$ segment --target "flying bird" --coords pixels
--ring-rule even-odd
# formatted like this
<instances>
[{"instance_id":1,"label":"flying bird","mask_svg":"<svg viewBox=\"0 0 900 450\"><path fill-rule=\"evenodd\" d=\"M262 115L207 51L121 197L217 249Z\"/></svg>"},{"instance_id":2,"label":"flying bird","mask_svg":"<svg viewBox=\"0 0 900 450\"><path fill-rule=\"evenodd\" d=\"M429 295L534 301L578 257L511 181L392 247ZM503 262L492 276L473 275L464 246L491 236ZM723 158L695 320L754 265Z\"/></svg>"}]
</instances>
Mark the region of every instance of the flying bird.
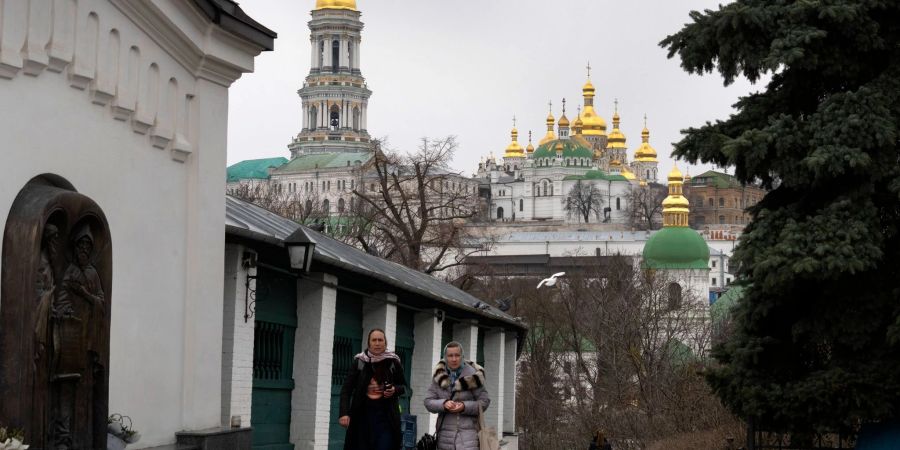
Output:
<instances>
[{"instance_id":1,"label":"flying bird","mask_svg":"<svg viewBox=\"0 0 900 450\"><path fill-rule=\"evenodd\" d=\"M558 277L561 277L565 275L565 272L554 273L551 277L541 280L537 287L539 289L545 285L549 287L554 287L557 282Z\"/></svg>"}]
</instances>

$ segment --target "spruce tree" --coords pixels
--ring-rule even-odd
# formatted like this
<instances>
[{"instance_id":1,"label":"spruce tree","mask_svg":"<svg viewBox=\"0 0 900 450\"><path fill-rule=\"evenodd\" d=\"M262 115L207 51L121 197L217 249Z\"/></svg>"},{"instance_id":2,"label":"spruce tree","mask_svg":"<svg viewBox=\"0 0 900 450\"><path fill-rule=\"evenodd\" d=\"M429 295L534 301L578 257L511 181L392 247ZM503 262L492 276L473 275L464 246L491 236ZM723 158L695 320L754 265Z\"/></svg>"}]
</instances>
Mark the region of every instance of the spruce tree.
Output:
<instances>
[{"instance_id":1,"label":"spruce tree","mask_svg":"<svg viewBox=\"0 0 900 450\"><path fill-rule=\"evenodd\" d=\"M771 191L751 210L752 218L732 256L746 293L734 311L735 333L713 351L720 364L710 371L709 381L718 395L739 416L781 431L833 430L863 422L900 416L900 148L900 3L896 0L739 0L712 10L691 13L691 22L661 42L671 58L677 54L685 71L700 74L717 71L728 85L741 75L752 81L767 81L760 91L739 99L730 118L683 131L684 138L675 145L674 155L692 162L702 161L732 167L742 183L760 182Z\"/></svg>"}]
</instances>

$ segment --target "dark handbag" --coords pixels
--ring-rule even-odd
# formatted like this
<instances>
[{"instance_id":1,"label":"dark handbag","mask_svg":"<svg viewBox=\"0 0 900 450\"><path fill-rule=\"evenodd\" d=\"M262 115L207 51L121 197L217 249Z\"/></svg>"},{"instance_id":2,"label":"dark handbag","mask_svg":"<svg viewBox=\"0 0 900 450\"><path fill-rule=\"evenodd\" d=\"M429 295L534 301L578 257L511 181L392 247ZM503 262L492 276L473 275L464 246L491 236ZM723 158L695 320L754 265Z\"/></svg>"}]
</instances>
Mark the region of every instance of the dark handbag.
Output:
<instances>
[{"instance_id":1,"label":"dark handbag","mask_svg":"<svg viewBox=\"0 0 900 450\"><path fill-rule=\"evenodd\" d=\"M436 435L432 435L426 433L420 439L416 445L416 450L437 450L437 442Z\"/></svg>"}]
</instances>

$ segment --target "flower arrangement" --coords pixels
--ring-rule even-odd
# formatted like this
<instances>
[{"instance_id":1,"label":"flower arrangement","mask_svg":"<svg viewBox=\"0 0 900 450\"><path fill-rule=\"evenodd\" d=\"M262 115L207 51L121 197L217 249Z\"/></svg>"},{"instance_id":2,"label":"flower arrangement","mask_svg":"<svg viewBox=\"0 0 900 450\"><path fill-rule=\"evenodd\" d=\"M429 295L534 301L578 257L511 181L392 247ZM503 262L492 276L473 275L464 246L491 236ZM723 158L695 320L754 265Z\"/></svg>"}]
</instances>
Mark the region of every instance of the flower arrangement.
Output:
<instances>
[{"instance_id":1,"label":"flower arrangement","mask_svg":"<svg viewBox=\"0 0 900 450\"><path fill-rule=\"evenodd\" d=\"M107 446L108 450L114 449L119 450L124 449L128 444L132 444L140 440L140 433L134 430L132 421L129 416L118 414L113 414L108 417L108 442Z\"/></svg>"},{"instance_id":2,"label":"flower arrangement","mask_svg":"<svg viewBox=\"0 0 900 450\"><path fill-rule=\"evenodd\" d=\"M27 450L30 446L23 444L24 438L24 432L21 430L9 430L4 427L0 427L0 450Z\"/></svg>"}]
</instances>

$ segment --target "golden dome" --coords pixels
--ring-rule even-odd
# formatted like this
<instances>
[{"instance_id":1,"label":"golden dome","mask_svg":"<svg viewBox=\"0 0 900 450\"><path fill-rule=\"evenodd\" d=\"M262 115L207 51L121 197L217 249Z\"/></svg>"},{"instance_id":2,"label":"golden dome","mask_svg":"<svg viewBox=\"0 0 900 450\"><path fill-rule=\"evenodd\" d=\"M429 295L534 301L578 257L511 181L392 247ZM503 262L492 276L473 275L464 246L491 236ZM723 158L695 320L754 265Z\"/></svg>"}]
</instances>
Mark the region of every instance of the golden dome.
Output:
<instances>
[{"instance_id":1,"label":"golden dome","mask_svg":"<svg viewBox=\"0 0 900 450\"><path fill-rule=\"evenodd\" d=\"M583 120L583 134L594 136L605 136L607 127L605 120L596 113L592 105L586 103L580 118Z\"/></svg>"},{"instance_id":2,"label":"golden dome","mask_svg":"<svg viewBox=\"0 0 900 450\"><path fill-rule=\"evenodd\" d=\"M562 142L557 142L554 149L558 154L563 152L564 150L564 146L563 146Z\"/></svg>"},{"instance_id":3,"label":"golden dome","mask_svg":"<svg viewBox=\"0 0 900 450\"><path fill-rule=\"evenodd\" d=\"M529 142L526 148L526 152L529 153L533 153L535 149L535 148L532 143L532 133L533 132L529 131Z\"/></svg>"},{"instance_id":4,"label":"golden dome","mask_svg":"<svg viewBox=\"0 0 900 450\"><path fill-rule=\"evenodd\" d=\"M620 118L617 111L617 101L616 103L616 111L613 116L613 128L608 137L608 148L621 149L626 149L626 138L624 134L620 131L619 126L620 122Z\"/></svg>"},{"instance_id":5,"label":"golden dome","mask_svg":"<svg viewBox=\"0 0 900 450\"><path fill-rule=\"evenodd\" d=\"M351 10L356 11L356 0L317 0L316 3L315 10L328 9L338 9Z\"/></svg>"},{"instance_id":6,"label":"golden dome","mask_svg":"<svg viewBox=\"0 0 900 450\"><path fill-rule=\"evenodd\" d=\"M556 121L551 111L551 113L547 116L546 120L546 124L551 127L554 126Z\"/></svg>"},{"instance_id":7,"label":"golden dome","mask_svg":"<svg viewBox=\"0 0 900 450\"><path fill-rule=\"evenodd\" d=\"M630 180L635 180L636 178L635 174L626 166L623 166L621 171L621 175L627 179Z\"/></svg>"},{"instance_id":8,"label":"golden dome","mask_svg":"<svg viewBox=\"0 0 900 450\"><path fill-rule=\"evenodd\" d=\"M642 187L646 187L647 185L647 184L646 180L642 179L639 181L639 185Z\"/></svg>"},{"instance_id":9,"label":"golden dome","mask_svg":"<svg viewBox=\"0 0 900 450\"><path fill-rule=\"evenodd\" d=\"M683 177L682 173L678 170L677 165L674 165L672 171L668 174L668 178L669 182L675 182L682 183L683 181Z\"/></svg>"},{"instance_id":10,"label":"golden dome","mask_svg":"<svg viewBox=\"0 0 900 450\"><path fill-rule=\"evenodd\" d=\"M565 113L563 113L558 123L560 127L569 127L570 123L568 119L565 115Z\"/></svg>"},{"instance_id":11,"label":"golden dome","mask_svg":"<svg viewBox=\"0 0 900 450\"><path fill-rule=\"evenodd\" d=\"M582 134L583 124L583 122L580 116L580 110L579 113L576 117L576 119L573 124L573 126L576 135L581 134Z\"/></svg>"},{"instance_id":12,"label":"golden dome","mask_svg":"<svg viewBox=\"0 0 900 450\"><path fill-rule=\"evenodd\" d=\"M639 148L635 152L635 160L643 162L658 162L656 150L651 147L649 143L649 131L645 124L641 134L642 138L642 143Z\"/></svg>"},{"instance_id":13,"label":"golden dome","mask_svg":"<svg viewBox=\"0 0 900 450\"><path fill-rule=\"evenodd\" d=\"M610 167L613 168L613 167L617 168L622 166L622 163L617 159L613 159L610 163Z\"/></svg>"},{"instance_id":14,"label":"golden dome","mask_svg":"<svg viewBox=\"0 0 900 450\"><path fill-rule=\"evenodd\" d=\"M546 135L539 141L539 146L555 139L556 137L554 131L555 122L555 118L552 113L552 102L550 105L551 109L546 119L547 131Z\"/></svg>"},{"instance_id":15,"label":"golden dome","mask_svg":"<svg viewBox=\"0 0 900 450\"><path fill-rule=\"evenodd\" d=\"M514 125L511 131L511 143L507 147L504 154L504 158L508 158L523 157L523 149L517 141L518 136L518 132Z\"/></svg>"},{"instance_id":16,"label":"golden dome","mask_svg":"<svg viewBox=\"0 0 900 450\"><path fill-rule=\"evenodd\" d=\"M590 80L589 78L586 83L584 85L582 89L584 98L589 98L587 97L593 98L595 94L595 89L593 85Z\"/></svg>"}]
</instances>

